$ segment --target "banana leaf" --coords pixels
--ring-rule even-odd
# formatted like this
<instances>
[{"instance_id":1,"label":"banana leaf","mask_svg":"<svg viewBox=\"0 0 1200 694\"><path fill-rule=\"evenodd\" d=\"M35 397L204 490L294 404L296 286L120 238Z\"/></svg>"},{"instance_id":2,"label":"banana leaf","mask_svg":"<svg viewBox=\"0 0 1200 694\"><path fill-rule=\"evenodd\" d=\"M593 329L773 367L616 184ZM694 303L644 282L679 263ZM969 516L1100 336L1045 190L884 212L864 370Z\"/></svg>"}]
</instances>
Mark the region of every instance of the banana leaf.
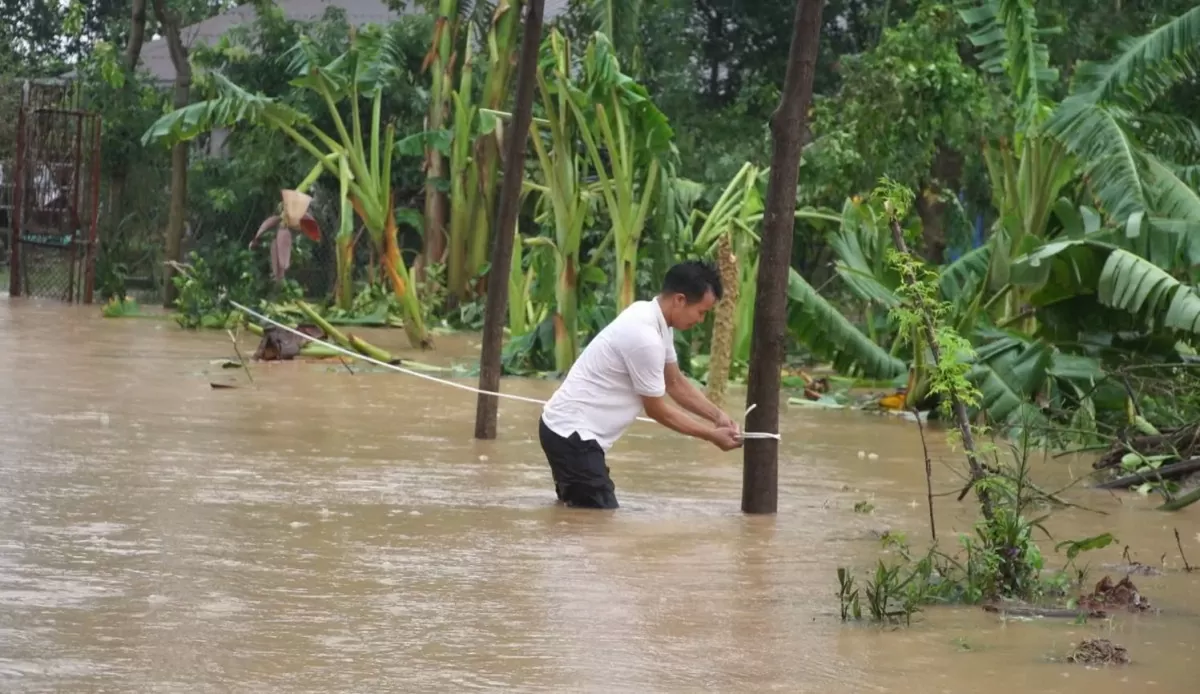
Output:
<instances>
[{"instance_id":1,"label":"banana leaf","mask_svg":"<svg viewBox=\"0 0 1200 694\"><path fill-rule=\"evenodd\" d=\"M850 290L862 300L891 309L901 302L895 292L900 280L896 272L885 264L885 244L890 244L890 233L883 218L875 213L871 206L848 199L844 203L839 226L828 235L827 242L838 258L834 268Z\"/></svg>"},{"instance_id":2,"label":"banana leaf","mask_svg":"<svg viewBox=\"0 0 1200 694\"><path fill-rule=\"evenodd\" d=\"M873 342L859 330L836 308L819 295L811 285L793 269L789 272L788 294L793 303L789 309L789 327L796 338L820 358L830 361L836 370L845 375L856 375L876 379L892 379L908 371L907 364Z\"/></svg>"},{"instance_id":3,"label":"banana leaf","mask_svg":"<svg viewBox=\"0 0 1200 694\"><path fill-rule=\"evenodd\" d=\"M1044 386L1054 357L1050 346L1040 341L1030 342L1017 335L1005 334L977 348L974 364L966 376L979 390L981 395L978 407L992 423L1010 425L1020 420L1026 423L1045 419L1030 402Z\"/></svg>"},{"instance_id":4,"label":"banana leaf","mask_svg":"<svg viewBox=\"0 0 1200 694\"><path fill-rule=\"evenodd\" d=\"M1043 272L1048 264L1051 279L1035 297L1037 306L1094 293L1098 302L1104 306L1121 310L1145 320L1150 329L1200 334L1200 296L1194 287L1185 284L1147 259L1108 243L1085 239L1072 239L1044 245L1035 252L1017 259L1013 265L1014 278L1024 277L1026 273Z\"/></svg>"},{"instance_id":5,"label":"banana leaf","mask_svg":"<svg viewBox=\"0 0 1200 694\"><path fill-rule=\"evenodd\" d=\"M953 262L940 269L939 287L942 299L952 302L963 300L972 287L978 288L987 276L993 251L991 245L985 244L966 253Z\"/></svg>"},{"instance_id":6,"label":"banana leaf","mask_svg":"<svg viewBox=\"0 0 1200 694\"><path fill-rule=\"evenodd\" d=\"M1144 317L1157 328L1193 333L1200 332L1200 296L1193 287L1185 285L1148 260L1118 248L1108 256L1100 276L1098 296L1100 302Z\"/></svg>"}]
</instances>

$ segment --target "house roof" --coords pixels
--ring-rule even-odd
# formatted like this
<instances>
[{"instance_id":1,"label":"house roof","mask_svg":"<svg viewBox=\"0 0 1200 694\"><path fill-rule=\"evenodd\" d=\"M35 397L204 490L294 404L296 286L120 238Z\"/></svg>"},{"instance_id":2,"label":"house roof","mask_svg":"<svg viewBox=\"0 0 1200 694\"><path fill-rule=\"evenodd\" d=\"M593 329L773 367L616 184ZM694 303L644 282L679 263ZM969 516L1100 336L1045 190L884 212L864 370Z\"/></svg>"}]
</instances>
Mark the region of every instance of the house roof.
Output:
<instances>
[{"instance_id":1,"label":"house roof","mask_svg":"<svg viewBox=\"0 0 1200 694\"><path fill-rule=\"evenodd\" d=\"M369 23L382 24L398 19L401 13L391 10L383 0L275 0L275 4L288 20L307 21L320 18L330 6L345 10L347 20L353 27ZM246 3L218 15L181 29L181 39L187 48L199 43L210 45L235 26L252 23L257 15L254 4ZM143 44L140 59L140 66L151 73L159 82L172 82L176 75L165 38L160 38ZM548 22L566 12L569 0L545 0L544 20ZM423 11L414 7L412 0L405 0L405 14Z\"/></svg>"}]
</instances>

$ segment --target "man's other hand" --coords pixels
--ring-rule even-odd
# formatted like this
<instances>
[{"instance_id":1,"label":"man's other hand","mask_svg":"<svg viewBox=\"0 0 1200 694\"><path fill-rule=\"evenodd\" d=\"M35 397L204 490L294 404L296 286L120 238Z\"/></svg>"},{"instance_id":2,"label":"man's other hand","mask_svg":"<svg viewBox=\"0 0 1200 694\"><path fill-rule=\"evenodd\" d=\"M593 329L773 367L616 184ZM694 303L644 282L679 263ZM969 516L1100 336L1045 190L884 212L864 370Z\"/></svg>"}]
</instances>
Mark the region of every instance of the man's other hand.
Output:
<instances>
[{"instance_id":1,"label":"man's other hand","mask_svg":"<svg viewBox=\"0 0 1200 694\"><path fill-rule=\"evenodd\" d=\"M723 451L728 451L733 450L742 446L743 440L741 434L736 428L724 427L716 427L710 437L711 442Z\"/></svg>"}]
</instances>

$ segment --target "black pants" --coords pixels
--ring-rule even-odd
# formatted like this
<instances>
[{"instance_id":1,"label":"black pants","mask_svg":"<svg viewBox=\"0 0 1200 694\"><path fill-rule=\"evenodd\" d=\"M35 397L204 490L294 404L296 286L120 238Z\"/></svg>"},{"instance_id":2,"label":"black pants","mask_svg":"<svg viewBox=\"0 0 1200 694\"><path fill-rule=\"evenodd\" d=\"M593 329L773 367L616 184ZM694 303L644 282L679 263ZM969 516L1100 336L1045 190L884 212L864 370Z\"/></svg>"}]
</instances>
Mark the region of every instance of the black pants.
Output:
<instances>
[{"instance_id":1,"label":"black pants","mask_svg":"<svg viewBox=\"0 0 1200 694\"><path fill-rule=\"evenodd\" d=\"M539 439L549 464L555 484L558 499L573 507L604 509L615 509L619 507L615 494L615 487L610 477L603 450L595 440L582 440L576 432L565 438L553 431L539 418Z\"/></svg>"}]
</instances>

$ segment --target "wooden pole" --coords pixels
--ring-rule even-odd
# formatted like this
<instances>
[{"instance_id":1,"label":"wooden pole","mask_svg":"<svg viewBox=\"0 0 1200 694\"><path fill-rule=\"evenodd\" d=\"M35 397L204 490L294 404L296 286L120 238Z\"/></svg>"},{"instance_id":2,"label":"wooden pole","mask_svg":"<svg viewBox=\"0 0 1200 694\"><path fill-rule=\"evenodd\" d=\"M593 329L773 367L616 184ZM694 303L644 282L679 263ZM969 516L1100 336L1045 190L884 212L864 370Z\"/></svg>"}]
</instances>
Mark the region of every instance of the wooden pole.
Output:
<instances>
[{"instance_id":1,"label":"wooden pole","mask_svg":"<svg viewBox=\"0 0 1200 694\"><path fill-rule=\"evenodd\" d=\"M770 123L774 147L765 206L747 387L747 405L757 405L747 416L746 430L778 433L781 368L785 348L787 287L791 261L799 161L802 153L802 137L811 100L824 0L797 0L793 33L781 102ZM746 513L776 513L778 493L778 439L747 439L744 448L742 510Z\"/></svg>"},{"instance_id":2,"label":"wooden pole","mask_svg":"<svg viewBox=\"0 0 1200 694\"><path fill-rule=\"evenodd\" d=\"M516 100L511 128L505 143L506 151L495 227L496 233L492 248L480 365L479 390L499 392L504 324L507 318L508 284L524 167L525 151L532 122L532 110L538 52L542 31L544 0L528 0L516 85ZM475 436L479 439L495 439L497 434L498 402L497 396L480 393L477 402Z\"/></svg>"}]
</instances>

